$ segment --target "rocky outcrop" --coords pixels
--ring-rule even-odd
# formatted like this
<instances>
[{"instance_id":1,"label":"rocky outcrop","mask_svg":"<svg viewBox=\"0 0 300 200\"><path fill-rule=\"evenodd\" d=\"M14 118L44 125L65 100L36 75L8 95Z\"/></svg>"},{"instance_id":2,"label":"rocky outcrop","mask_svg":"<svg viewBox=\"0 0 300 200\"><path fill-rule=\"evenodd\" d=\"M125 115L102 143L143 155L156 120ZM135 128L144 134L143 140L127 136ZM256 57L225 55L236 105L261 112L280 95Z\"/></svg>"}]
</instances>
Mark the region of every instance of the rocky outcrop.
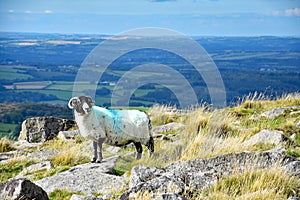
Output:
<instances>
[{"instance_id":1,"label":"rocky outcrop","mask_svg":"<svg viewBox=\"0 0 300 200\"><path fill-rule=\"evenodd\" d=\"M22 129L19 136L19 140L26 140L31 143L37 143L52 139L57 136L60 131L66 131L72 128L76 127L76 125L75 121L53 117L32 117L34 118L29 118L22 122Z\"/></svg>"},{"instance_id":2,"label":"rocky outcrop","mask_svg":"<svg viewBox=\"0 0 300 200\"><path fill-rule=\"evenodd\" d=\"M24 179L11 179L11 180L5 183L0 184L0 199L21 200L21 199L32 200L49 200L49 199L46 192L40 187L28 180Z\"/></svg>"},{"instance_id":3,"label":"rocky outcrop","mask_svg":"<svg viewBox=\"0 0 300 200\"><path fill-rule=\"evenodd\" d=\"M283 144L289 142L289 139L285 136L284 136L282 131L272 130L263 130L261 131L250 138L244 142L244 144L249 146L261 143L267 143L277 145Z\"/></svg>"},{"instance_id":4,"label":"rocky outcrop","mask_svg":"<svg viewBox=\"0 0 300 200\"><path fill-rule=\"evenodd\" d=\"M202 190L212 185L221 177L225 175L229 175L236 171L242 172L246 170L262 168L265 169L275 164L290 174L300 177L300 169L299 167L300 161L293 157L288 155L281 149L276 149L276 150L259 153L248 152L238 153L234 153L206 159L198 159L187 161L182 161L175 163L163 168L139 166L134 167L131 172L129 190L122 194L120 198L123 199L134 198L143 193L148 192L153 199L165 199L161 197L168 194L180 195L198 190Z\"/></svg>"},{"instance_id":5,"label":"rocky outcrop","mask_svg":"<svg viewBox=\"0 0 300 200\"><path fill-rule=\"evenodd\" d=\"M48 194L56 189L65 189L73 191L80 192L84 194L88 194L99 193L107 194L116 189L121 189L126 186L126 178L114 175L114 171L113 169L118 158L118 156L113 157L109 158L103 160L102 163L87 163L82 165L78 165L69 169L69 170L59 173L53 176L42 179L35 182L38 185L45 189Z\"/></svg>"}]
</instances>

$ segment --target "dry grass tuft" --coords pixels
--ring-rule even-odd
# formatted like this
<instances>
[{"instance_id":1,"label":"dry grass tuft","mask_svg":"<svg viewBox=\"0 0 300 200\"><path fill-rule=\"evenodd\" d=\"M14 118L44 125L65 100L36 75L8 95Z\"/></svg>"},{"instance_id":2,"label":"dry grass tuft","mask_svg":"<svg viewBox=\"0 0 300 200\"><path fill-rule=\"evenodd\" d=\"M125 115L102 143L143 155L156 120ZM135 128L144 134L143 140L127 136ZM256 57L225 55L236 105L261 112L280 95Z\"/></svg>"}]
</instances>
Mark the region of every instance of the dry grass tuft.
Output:
<instances>
[{"instance_id":1,"label":"dry grass tuft","mask_svg":"<svg viewBox=\"0 0 300 200\"><path fill-rule=\"evenodd\" d=\"M180 113L180 111L176 109L176 107L161 105L155 105L147 112L151 119L151 123L156 126L159 125L161 125L173 122L177 122L181 116Z\"/></svg>"},{"instance_id":2,"label":"dry grass tuft","mask_svg":"<svg viewBox=\"0 0 300 200\"><path fill-rule=\"evenodd\" d=\"M82 145L75 145L67 149L66 149L49 159L52 161L52 162L54 166L67 166L71 167L76 165L86 163L90 161L90 157L88 153L84 151L82 151Z\"/></svg>"},{"instance_id":3,"label":"dry grass tuft","mask_svg":"<svg viewBox=\"0 0 300 200\"><path fill-rule=\"evenodd\" d=\"M14 150L13 145L12 147L12 142L6 138L1 138L0 141L0 153L4 152L8 152Z\"/></svg>"},{"instance_id":4,"label":"dry grass tuft","mask_svg":"<svg viewBox=\"0 0 300 200\"><path fill-rule=\"evenodd\" d=\"M56 155L51 158L50 159L54 165L55 166L69 166L69 167L85 163L90 161L90 158L89 153L82 149L87 145L85 142L78 143L74 142L68 142L58 139L54 139L49 141L48 141L43 144L42 149L47 149L60 150L60 152Z\"/></svg>"},{"instance_id":5,"label":"dry grass tuft","mask_svg":"<svg viewBox=\"0 0 300 200\"><path fill-rule=\"evenodd\" d=\"M232 175L227 177L221 178L216 184L205 190L199 193L195 193L193 199L252 199L286 199L291 196L300 196L300 180L295 177L290 176L275 166L267 170L263 169L257 170L249 170L242 174L239 173L238 170Z\"/></svg>"}]
</instances>

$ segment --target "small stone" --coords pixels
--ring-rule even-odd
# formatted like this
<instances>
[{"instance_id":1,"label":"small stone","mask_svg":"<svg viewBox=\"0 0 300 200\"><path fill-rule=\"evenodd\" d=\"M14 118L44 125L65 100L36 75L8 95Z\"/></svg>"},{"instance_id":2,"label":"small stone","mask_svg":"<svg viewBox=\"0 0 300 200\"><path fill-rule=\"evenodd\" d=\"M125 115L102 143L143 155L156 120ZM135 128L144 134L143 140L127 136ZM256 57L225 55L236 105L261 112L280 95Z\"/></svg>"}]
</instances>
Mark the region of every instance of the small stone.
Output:
<instances>
[{"instance_id":1,"label":"small stone","mask_svg":"<svg viewBox=\"0 0 300 200\"><path fill-rule=\"evenodd\" d=\"M102 200L102 199L101 197L97 197L93 195L89 195L87 196L81 195L73 194L70 199L71 200Z\"/></svg>"},{"instance_id":2,"label":"small stone","mask_svg":"<svg viewBox=\"0 0 300 200\"><path fill-rule=\"evenodd\" d=\"M64 141L75 140L76 137L80 135L80 133L78 129L77 130L65 131L60 131L57 136L60 139Z\"/></svg>"}]
</instances>

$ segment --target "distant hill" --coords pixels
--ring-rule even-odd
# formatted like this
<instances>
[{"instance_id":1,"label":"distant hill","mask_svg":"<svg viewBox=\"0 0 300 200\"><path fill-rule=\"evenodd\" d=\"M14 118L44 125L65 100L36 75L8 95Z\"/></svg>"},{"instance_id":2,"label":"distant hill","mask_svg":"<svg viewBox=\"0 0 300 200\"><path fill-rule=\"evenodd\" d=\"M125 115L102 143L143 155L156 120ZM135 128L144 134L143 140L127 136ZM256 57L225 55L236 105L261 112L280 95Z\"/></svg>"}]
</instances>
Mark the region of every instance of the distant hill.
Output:
<instances>
[{"instance_id":1,"label":"distant hill","mask_svg":"<svg viewBox=\"0 0 300 200\"><path fill-rule=\"evenodd\" d=\"M91 51L101 42L109 37L104 35L80 35L50 34L6 33L1 32L0 36L1 40L0 55L0 102L40 102L52 104L61 104L65 105L72 94L74 80L82 62ZM272 98L287 93L300 92L300 37L279 37L265 36L263 37L193 37L209 54L218 68L223 79L226 91L227 105L237 101L242 97L256 91ZM137 66L149 63L158 63L171 67L181 74L191 85L197 96L199 102L206 102L211 103L210 95L205 82L201 76L189 62L174 53L156 49L140 49L121 56L110 65L103 75L97 86L96 97L97 104L109 107L111 100L111 95L118 80L128 71ZM163 104L178 105L176 97L169 89L157 84L149 84L136 90L130 101L130 106L150 106L157 103Z\"/></svg>"}]
</instances>

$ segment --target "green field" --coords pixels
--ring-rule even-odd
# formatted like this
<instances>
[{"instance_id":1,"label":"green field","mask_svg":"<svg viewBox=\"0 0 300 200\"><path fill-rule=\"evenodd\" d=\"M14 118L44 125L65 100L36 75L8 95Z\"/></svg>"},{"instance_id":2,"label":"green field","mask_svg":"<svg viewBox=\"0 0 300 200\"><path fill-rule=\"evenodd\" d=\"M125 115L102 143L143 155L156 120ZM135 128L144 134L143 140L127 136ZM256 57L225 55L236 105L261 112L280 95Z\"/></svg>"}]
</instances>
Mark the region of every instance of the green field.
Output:
<instances>
[{"instance_id":1,"label":"green field","mask_svg":"<svg viewBox=\"0 0 300 200\"><path fill-rule=\"evenodd\" d=\"M13 124L1 123L0 121L0 138L5 137L3 136L7 136L11 138L12 139L11 137L13 133L18 125L19 124Z\"/></svg>"},{"instance_id":2,"label":"green field","mask_svg":"<svg viewBox=\"0 0 300 200\"><path fill-rule=\"evenodd\" d=\"M7 80L16 80L14 79L25 80L31 78L32 78L32 76L27 74L26 73L25 75L23 70L8 68L0 68L0 79Z\"/></svg>"}]
</instances>

